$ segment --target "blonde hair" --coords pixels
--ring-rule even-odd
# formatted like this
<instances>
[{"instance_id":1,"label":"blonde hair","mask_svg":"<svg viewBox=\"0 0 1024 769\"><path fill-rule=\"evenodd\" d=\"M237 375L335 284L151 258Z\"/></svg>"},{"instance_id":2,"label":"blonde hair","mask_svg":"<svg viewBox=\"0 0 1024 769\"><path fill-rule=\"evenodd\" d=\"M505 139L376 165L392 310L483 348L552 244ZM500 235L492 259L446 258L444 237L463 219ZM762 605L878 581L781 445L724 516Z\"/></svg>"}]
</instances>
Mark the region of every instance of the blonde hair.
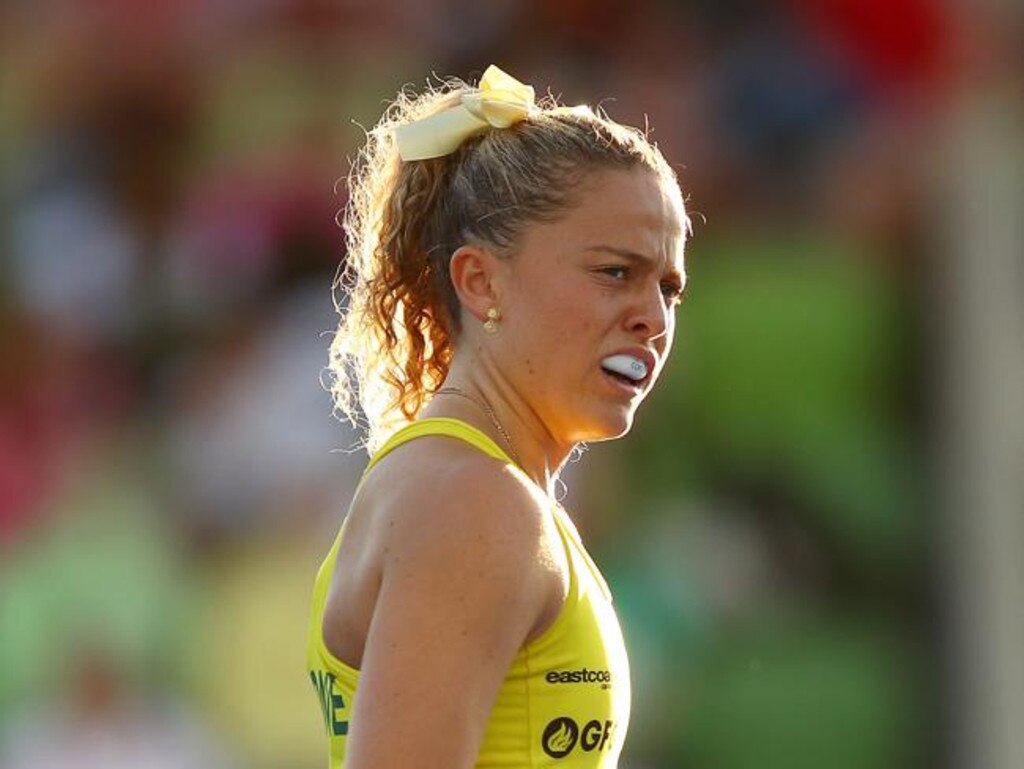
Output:
<instances>
[{"instance_id":1,"label":"blonde hair","mask_svg":"<svg viewBox=\"0 0 1024 769\"><path fill-rule=\"evenodd\" d=\"M460 307L449 274L449 256L463 243L484 244L505 256L512 254L519 234L528 223L551 220L572 204L571 193L584 173L601 168L648 168L676 187L675 174L655 145L639 130L618 124L604 114L585 107L564 108L552 96L542 100L528 118L508 128L491 129L462 143L454 153L440 158L401 162L394 137L394 128L458 105L463 94L476 89L459 80L451 79L419 95L402 91L369 134L348 178L349 200L344 217L348 261L335 282L335 304L342 317L330 347L328 370L336 412L367 431L364 444L372 453L398 427L414 418L447 376L460 327Z\"/></svg>"}]
</instances>

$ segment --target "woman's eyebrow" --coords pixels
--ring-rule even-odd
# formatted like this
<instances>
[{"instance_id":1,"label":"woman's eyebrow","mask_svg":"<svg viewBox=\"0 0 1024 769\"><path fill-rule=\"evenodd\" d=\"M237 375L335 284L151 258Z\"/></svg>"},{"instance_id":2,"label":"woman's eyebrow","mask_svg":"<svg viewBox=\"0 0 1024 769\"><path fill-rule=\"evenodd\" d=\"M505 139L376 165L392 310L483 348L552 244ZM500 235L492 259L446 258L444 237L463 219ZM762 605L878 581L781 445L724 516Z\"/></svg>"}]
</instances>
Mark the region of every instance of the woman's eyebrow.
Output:
<instances>
[{"instance_id":1,"label":"woman's eyebrow","mask_svg":"<svg viewBox=\"0 0 1024 769\"><path fill-rule=\"evenodd\" d=\"M655 260L651 257L644 254L627 249L604 244L599 244L586 247L585 251L598 251L610 253L635 263L640 263L649 268L655 265ZM683 275L673 267L667 274L683 283Z\"/></svg>"},{"instance_id":2,"label":"woman's eyebrow","mask_svg":"<svg viewBox=\"0 0 1024 769\"><path fill-rule=\"evenodd\" d=\"M634 261L653 262L652 258L640 253L626 249L608 245L600 244L586 247L586 251L603 251Z\"/></svg>"}]
</instances>

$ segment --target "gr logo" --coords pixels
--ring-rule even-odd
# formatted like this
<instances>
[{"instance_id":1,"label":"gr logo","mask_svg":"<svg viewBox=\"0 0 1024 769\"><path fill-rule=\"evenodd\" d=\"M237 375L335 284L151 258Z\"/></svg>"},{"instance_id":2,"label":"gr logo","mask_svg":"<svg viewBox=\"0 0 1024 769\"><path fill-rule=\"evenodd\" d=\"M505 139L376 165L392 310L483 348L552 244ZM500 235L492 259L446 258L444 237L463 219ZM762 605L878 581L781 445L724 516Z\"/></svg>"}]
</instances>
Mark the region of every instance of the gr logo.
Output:
<instances>
[{"instance_id":1,"label":"gr logo","mask_svg":"<svg viewBox=\"0 0 1024 769\"><path fill-rule=\"evenodd\" d=\"M543 751L553 758L560 759L570 754L577 745L585 752L605 750L614 729L614 722L607 720L603 722L593 720L587 721L581 729L573 719L567 716L563 716L554 719L546 726L541 739Z\"/></svg>"}]
</instances>

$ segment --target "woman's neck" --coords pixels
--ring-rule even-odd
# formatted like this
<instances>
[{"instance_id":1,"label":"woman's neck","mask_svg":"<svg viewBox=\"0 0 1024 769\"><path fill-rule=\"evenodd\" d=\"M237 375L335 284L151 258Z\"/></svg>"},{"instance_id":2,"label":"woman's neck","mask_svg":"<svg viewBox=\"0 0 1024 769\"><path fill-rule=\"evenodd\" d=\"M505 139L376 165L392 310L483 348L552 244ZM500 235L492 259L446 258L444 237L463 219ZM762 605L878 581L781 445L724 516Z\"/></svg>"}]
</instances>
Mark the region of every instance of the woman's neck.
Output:
<instances>
[{"instance_id":1,"label":"woman's neck","mask_svg":"<svg viewBox=\"0 0 1024 769\"><path fill-rule=\"evenodd\" d=\"M562 444L553 436L537 413L507 382L483 372L473 376L454 364L442 387L421 412L421 417L451 417L463 420L483 431L517 463L522 471L554 500L558 475L576 444Z\"/></svg>"}]
</instances>

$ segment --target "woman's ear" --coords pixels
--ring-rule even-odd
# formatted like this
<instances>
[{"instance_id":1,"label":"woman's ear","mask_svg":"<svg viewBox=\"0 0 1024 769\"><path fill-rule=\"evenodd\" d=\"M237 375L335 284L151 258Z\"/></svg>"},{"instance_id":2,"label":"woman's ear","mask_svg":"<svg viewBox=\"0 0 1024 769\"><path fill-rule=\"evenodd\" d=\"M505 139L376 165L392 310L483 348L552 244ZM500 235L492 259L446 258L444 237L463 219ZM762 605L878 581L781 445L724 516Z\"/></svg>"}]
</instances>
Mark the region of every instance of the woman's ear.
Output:
<instances>
[{"instance_id":1,"label":"woman's ear","mask_svg":"<svg viewBox=\"0 0 1024 769\"><path fill-rule=\"evenodd\" d=\"M500 294L499 287L501 280L500 274L502 265L501 260L486 248L468 244L459 247L450 258L449 270L454 289L463 307L478 320L482 322L486 320L489 309L498 307Z\"/></svg>"}]
</instances>

